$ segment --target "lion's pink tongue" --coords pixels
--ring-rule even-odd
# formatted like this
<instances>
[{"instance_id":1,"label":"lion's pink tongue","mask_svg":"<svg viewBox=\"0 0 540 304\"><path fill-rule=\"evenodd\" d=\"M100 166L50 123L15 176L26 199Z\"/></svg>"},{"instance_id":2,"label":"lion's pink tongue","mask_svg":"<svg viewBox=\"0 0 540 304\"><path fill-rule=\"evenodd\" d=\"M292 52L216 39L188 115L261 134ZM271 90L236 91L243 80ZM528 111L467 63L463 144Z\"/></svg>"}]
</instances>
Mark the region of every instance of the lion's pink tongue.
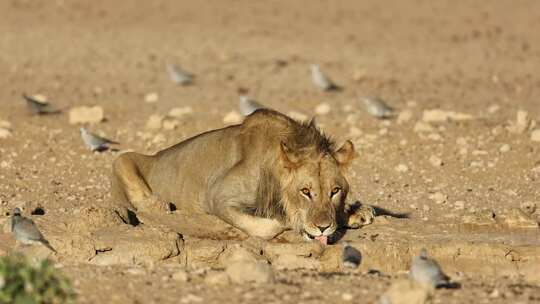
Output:
<instances>
[{"instance_id":1,"label":"lion's pink tongue","mask_svg":"<svg viewBox=\"0 0 540 304\"><path fill-rule=\"evenodd\" d=\"M328 237L323 235L319 236L317 236L314 238L322 244L325 245L327 245L328 241Z\"/></svg>"}]
</instances>

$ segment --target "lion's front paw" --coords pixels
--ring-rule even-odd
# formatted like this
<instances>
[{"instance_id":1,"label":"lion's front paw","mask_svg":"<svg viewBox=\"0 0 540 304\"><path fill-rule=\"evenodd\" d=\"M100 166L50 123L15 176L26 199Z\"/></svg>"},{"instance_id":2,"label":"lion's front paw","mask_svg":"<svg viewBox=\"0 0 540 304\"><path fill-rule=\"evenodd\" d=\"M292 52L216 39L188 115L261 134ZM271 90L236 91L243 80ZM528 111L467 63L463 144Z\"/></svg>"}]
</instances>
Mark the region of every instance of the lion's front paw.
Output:
<instances>
[{"instance_id":1,"label":"lion's front paw","mask_svg":"<svg viewBox=\"0 0 540 304\"><path fill-rule=\"evenodd\" d=\"M138 211L157 212L164 212L169 211L169 204L166 202L160 199L158 195L152 194L137 202L133 202Z\"/></svg>"},{"instance_id":2,"label":"lion's front paw","mask_svg":"<svg viewBox=\"0 0 540 304\"><path fill-rule=\"evenodd\" d=\"M362 205L351 212L348 218L347 223L347 228L357 229L363 226L371 224L374 220L375 216L375 210L373 207L366 205Z\"/></svg>"}]
</instances>

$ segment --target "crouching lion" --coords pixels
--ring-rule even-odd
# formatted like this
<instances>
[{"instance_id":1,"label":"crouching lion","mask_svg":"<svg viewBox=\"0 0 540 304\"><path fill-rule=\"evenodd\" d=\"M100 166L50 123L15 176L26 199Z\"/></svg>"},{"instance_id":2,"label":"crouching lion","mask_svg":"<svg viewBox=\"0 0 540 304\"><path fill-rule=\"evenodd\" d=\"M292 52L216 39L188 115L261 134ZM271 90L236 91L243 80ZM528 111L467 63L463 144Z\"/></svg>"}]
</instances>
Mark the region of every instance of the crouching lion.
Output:
<instances>
[{"instance_id":1,"label":"crouching lion","mask_svg":"<svg viewBox=\"0 0 540 304\"><path fill-rule=\"evenodd\" d=\"M213 215L252 236L270 239L289 229L293 229L308 239L315 239L324 244L340 225L355 228L366 223L364 217L346 213L345 201L350 188L344 173L355 155L353 144L348 140L337 150L333 142L320 132L313 122L301 123L275 111L265 109L256 111L245 119L243 123L200 134L150 156L131 152L120 155L113 164L112 196L115 201L126 208L118 213L128 222L127 210L134 212L156 208L173 201L177 208L193 212L202 212ZM366 210L355 210L360 214Z\"/></svg>"}]
</instances>

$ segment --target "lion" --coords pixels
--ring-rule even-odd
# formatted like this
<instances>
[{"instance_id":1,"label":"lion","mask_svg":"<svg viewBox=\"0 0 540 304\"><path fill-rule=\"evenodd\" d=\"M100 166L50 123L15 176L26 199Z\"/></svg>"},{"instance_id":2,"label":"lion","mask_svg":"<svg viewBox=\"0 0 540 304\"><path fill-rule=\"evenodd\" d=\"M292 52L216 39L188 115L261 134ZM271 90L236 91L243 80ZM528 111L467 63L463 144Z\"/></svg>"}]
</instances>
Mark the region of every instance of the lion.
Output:
<instances>
[{"instance_id":1,"label":"lion","mask_svg":"<svg viewBox=\"0 0 540 304\"><path fill-rule=\"evenodd\" d=\"M350 187L346 177L346 172L356 154L353 144L349 139L337 149L334 142L317 128L314 122L299 122L281 113L267 109L260 109L245 118L243 123L202 133L152 155L128 152L121 155L113 162L112 198L124 208L118 212L125 222L129 221L128 211L134 212L158 208L166 209L169 202L174 202L176 208L188 211L210 214L254 237L272 239L286 230L294 230L307 239L327 244L328 238L341 226L356 228L364 224L364 218L347 212L345 204ZM360 214L366 210L355 210Z\"/></svg>"}]
</instances>

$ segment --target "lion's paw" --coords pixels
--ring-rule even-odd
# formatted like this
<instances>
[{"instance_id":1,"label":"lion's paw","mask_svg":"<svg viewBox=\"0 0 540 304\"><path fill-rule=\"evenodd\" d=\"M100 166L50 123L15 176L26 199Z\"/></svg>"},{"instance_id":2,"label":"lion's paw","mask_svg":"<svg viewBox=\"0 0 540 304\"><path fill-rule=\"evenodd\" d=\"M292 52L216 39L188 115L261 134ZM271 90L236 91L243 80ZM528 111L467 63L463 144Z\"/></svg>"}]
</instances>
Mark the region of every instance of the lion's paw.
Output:
<instances>
[{"instance_id":1,"label":"lion's paw","mask_svg":"<svg viewBox=\"0 0 540 304\"><path fill-rule=\"evenodd\" d=\"M170 210L169 203L166 202L160 199L158 195L152 194L152 195L145 197L145 198L133 203L137 209L138 211L157 212L166 212Z\"/></svg>"},{"instance_id":2,"label":"lion's paw","mask_svg":"<svg viewBox=\"0 0 540 304\"><path fill-rule=\"evenodd\" d=\"M348 218L347 223L347 228L357 229L363 226L371 224L374 220L375 216L375 210L373 207L366 205L362 205L351 213Z\"/></svg>"}]
</instances>

